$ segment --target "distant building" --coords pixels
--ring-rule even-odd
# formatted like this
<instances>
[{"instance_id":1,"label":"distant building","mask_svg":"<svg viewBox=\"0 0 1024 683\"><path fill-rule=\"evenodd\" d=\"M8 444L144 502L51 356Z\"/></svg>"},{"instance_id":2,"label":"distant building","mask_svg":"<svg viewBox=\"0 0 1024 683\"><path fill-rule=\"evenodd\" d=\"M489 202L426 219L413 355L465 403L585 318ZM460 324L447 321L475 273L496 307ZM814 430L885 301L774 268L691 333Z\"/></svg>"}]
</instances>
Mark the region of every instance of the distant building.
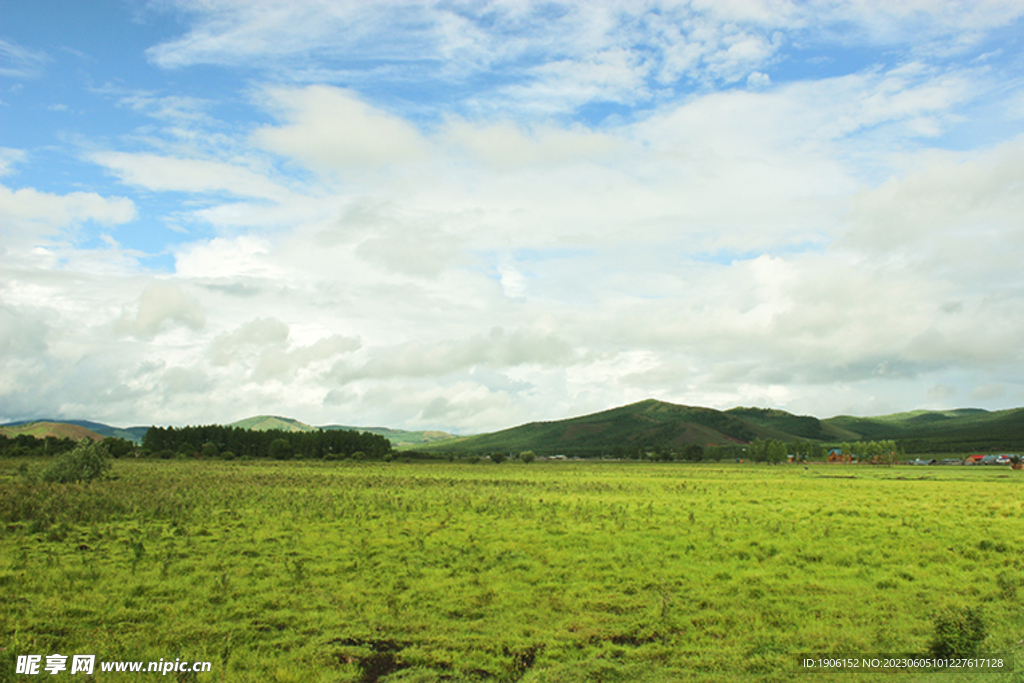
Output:
<instances>
[{"instance_id":1,"label":"distant building","mask_svg":"<svg viewBox=\"0 0 1024 683\"><path fill-rule=\"evenodd\" d=\"M841 449L836 448L829 450L827 461L829 463L837 463L841 464L852 463L853 459L851 455L843 453Z\"/></svg>"}]
</instances>

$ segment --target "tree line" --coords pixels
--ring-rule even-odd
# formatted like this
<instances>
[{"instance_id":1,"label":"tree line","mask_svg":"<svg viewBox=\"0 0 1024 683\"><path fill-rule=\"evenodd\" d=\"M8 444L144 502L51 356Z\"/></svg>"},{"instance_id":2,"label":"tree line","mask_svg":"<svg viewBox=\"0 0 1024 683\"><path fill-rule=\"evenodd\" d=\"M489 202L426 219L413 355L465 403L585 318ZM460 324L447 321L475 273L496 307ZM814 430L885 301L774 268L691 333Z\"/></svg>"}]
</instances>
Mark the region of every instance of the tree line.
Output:
<instances>
[{"instance_id":1,"label":"tree line","mask_svg":"<svg viewBox=\"0 0 1024 683\"><path fill-rule=\"evenodd\" d=\"M27 434L19 434L9 437L5 434L0 434L0 457L21 457L30 456L34 457L56 455L70 451L77 445L77 441L70 438L60 438L52 436L40 438Z\"/></svg>"},{"instance_id":2,"label":"tree line","mask_svg":"<svg viewBox=\"0 0 1024 683\"><path fill-rule=\"evenodd\" d=\"M306 432L288 432L279 430L253 431L238 427L209 425L192 427L150 427L143 440L142 448L157 457L172 457L176 455L231 458L236 457L282 459L382 459L392 452L391 442L381 435L350 430L321 430Z\"/></svg>"},{"instance_id":3,"label":"tree line","mask_svg":"<svg viewBox=\"0 0 1024 683\"><path fill-rule=\"evenodd\" d=\"M19 434L10 437L4 434L0 434L0 457L42 457L59 456L74 450L81 442L68 437L57 437L53 436L39 437L28 434ZM126 457L134 453L136 446L132 442L116 437L108 437L101 440L106 453L115 458Z\"/></svg>"}]
</instances>

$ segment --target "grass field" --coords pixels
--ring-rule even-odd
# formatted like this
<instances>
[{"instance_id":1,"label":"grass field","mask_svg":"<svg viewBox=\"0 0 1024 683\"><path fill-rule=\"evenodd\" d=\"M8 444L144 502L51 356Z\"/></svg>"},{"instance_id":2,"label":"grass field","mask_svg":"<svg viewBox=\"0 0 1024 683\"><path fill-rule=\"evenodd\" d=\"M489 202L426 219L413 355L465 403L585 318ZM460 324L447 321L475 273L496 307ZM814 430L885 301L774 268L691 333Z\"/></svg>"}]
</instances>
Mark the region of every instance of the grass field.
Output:
<instances>
[{"instance_id":1,"label":"grass field","mask_svg":"<svg viewBox=\"0 0 1024 683\"><path fill-rule=\"evenodd\" d=\"M1024 681L1024 590L1017 589L1024 569L1024 474L1004 468L716 465L582 462L446 464L117 461L112 480L85 485L26 484L16 471L23 461L0 461L0 585L5 599L0 619L0 680L91 680L81 675L15 675L18 654L96 654L99 660L209 660L211 673L165 676L171 681L523 681L824 681L943 680ZM798 654L849 656L928 651L937 612L953 605L982 610L989 634L980 651L1017 657L1013 674L893 674L798 672ZM157 674L96 674L94 680L117 680Z\"/></svg>"}]
</instances>

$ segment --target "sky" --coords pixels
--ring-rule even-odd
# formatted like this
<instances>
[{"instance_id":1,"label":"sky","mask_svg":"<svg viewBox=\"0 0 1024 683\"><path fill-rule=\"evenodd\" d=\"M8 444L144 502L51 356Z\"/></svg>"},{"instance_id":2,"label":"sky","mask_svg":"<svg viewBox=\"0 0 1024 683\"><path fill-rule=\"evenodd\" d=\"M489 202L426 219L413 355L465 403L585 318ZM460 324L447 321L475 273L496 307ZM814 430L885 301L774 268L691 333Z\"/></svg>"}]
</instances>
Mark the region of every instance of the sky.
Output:
<instances>
[{"instance_id":1,"label":"sky","mask_svg":"<svg viewBox=\"0 0 1024 683\"><path fill-rule=\"evenodd\" d=\"M309 422L473 433L590 413L649 398L716 409L754 405L821 417L963 407L1002 409L1024 405L1024 4L1017 0L717 0L604 2L261 0L0 0L0 421L43 418L90 419L118 426L225 423L263 413Z\"/></svg>"}]
</instances>

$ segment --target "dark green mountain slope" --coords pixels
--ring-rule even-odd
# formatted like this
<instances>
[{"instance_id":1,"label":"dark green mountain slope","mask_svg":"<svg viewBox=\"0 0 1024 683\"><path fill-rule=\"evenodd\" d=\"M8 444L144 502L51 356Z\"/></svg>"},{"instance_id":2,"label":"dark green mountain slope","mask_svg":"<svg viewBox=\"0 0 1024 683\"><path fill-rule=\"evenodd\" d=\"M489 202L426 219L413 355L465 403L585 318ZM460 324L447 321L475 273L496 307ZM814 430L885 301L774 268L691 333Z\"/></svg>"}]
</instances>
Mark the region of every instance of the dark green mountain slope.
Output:
<instances>
[{"instance_id":1,"label":"dark green mountain slope","mask_svg":"<svg viewBox=\"0 0 1024 683\"><path fill-rule=\"evenodd\" d=\"M1024 450L1024 408L990 412L978 409L963 409L947 411L919 411L867 418L839 416L822 421L823 425L847 432L847 440L865 440L894 439L899 441L907 453L1018 450Z\"/></svg>"},{"instance_id":2,"label":"dark green mountain slope","mask_svg":"<svg viewBox=\"0 0 1024 683\"><path fill-rule=\"evenodd\" d=\"M783 434L809 440L823 440L833 437L825 429L818 418L810 416L798 416L781 410L756 408L737 407L726 411L727 414L765 428L774 430Z\"/></svg>"},{"instance_id":3,"label":"dark green mountain slope","mask_svg":"<svg viewBox=\"0 0 1024 683\"><path fill-rule=\"evenodd\" d=\"M471 451L496 451L515 452L531 450L538 454L597 455L612 453L616 448L632 449L637 447L678 449L689 444L710 445L734 445L746 443L756 438L784 438L792 440L793 436L771 427L759 425L728 413L712 409L677 405L651 399L645 401L597 413L559 421L531 423L493 433L442 441L424 446L421 450L464 452Z\"/></svg>"}]
</instances>

